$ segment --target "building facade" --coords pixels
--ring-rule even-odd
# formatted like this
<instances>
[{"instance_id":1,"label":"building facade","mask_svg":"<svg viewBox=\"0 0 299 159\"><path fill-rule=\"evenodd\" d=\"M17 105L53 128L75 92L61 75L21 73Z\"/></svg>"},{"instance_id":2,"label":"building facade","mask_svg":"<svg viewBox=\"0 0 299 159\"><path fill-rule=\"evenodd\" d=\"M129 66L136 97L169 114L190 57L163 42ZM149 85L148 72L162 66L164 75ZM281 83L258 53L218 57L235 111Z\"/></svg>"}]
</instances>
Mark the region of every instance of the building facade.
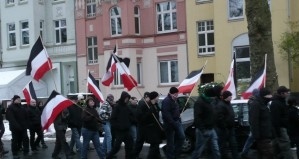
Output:
<instances>
[{"instance_id":1,"label":"building facade","mask_svg":"<svg viewBox=\"0 0 299 159\"><path fill-rule=\"evenodd\" d=\"M69 93L77 92L77 77L76 54L75 26L74 17L74 1L64 0L3 0L0 2L1 20L1 43L2 49L1 60L1 72L13 70L24 70L25 73L27 61L29 57L31 49L39 36L41 36L44 45L53 63L53 70L48 72L39 83L34 82L34 84L44 86L42 87L36 86L37 96L48 96L52 91L54 89L65 95ZM22 95L22 88L33 78L24 76L23 80L24 86L20 86L18 90L15 90L11 93ZM2 87L7 87L3 85Z\"/></svg>"},{"instance_id":2,"label":"building facade","mask_svg":"<svg viewBox=\"0 0 299 159\"><path fill-rule=\"evenodd\" d=\"M228 76L230 64L232 60L234 51L236 53L237 71L238 82L250 82L251 78L250 73L250 55L247 22L245 11L245 0L224 0L220 1L212 0L191 0L186 2L187 37L188 44L187 45L188 51L189 71L201 68L207 59L208 63L201 80L203 83L213 81L222 82L226 82ZM268 0L269 5L272 17L272 36L274 51L275 61L278 77L278 81L279 85L284 85L289 87L294 91L299 91L298 78L298 69L292 67L289 69L287 60L286 62L279 53L279 49L278 47L282 34L289 30L287 21L298 21L299 16L298 12L299 2L295 0L277 1Z\"/></svg>"},{"instance_id":3,"label":"building facade","mask_svg":"<svg viewBox=\"0 0 299 159\"><path fill-rule=\"evenodd\" d=\"M167 94L170 87L178 85L187 75L187 44L185 0L105 0L76 0L75 9L77 49L78 71L79 92L87 92L86 84L87 72L90 71L93 76L99 81L99 86L105 96L109 93L113 93L117 99L123 90L127 90L123 86L122 82L118 73L116 73L113 83L108 87L101 85L101 79L106 71L108 60L115 46L117 46L117 54L121 57L130 57L130 63L129 70L138 83L138 87L130 91L131 95L140 98L145 91L156 91L162 94Z\"/></svg>"}]
</instances>

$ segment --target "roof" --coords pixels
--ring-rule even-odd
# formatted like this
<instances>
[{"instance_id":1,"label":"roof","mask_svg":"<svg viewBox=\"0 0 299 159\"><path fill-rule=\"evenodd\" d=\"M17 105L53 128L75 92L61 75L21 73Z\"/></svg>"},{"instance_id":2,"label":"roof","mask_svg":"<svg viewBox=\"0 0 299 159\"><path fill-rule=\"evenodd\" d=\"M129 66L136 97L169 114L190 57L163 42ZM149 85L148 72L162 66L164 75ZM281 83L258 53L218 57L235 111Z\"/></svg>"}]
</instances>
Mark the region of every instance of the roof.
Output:
<instances>
[{"instance_id":1,"label":"roof","mask_svg":"<svg viewBox=\"0 0 299 159\"><path fill-rule=\"evenodd\" d=\"M24 74L25 70L26 69L24 69L20 70L6 71L0 72L1 81L0 79L0 86L3 86L8 84L22 74Z\"/></svg>"}]
</instances>

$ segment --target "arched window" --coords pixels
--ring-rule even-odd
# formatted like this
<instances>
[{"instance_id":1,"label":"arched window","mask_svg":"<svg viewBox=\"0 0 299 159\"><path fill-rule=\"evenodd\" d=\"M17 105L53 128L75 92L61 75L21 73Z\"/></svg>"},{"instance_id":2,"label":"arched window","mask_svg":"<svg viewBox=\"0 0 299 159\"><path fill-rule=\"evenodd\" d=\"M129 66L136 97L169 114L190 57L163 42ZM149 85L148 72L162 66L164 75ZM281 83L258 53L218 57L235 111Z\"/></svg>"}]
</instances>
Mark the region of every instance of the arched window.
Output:
<instances>
[{"instance_id":1,"label":"arched window","mask_svg":"<svg viewBox=\"0 0 299 159\"><path fill-rule=\"evenodd\" d=\"M111 31L111 35L121 35L122 33L121 18L121 10L120 8L116 6L116 7L111 8L110 13L110 19Z\"/></svg>"}]
</instances>

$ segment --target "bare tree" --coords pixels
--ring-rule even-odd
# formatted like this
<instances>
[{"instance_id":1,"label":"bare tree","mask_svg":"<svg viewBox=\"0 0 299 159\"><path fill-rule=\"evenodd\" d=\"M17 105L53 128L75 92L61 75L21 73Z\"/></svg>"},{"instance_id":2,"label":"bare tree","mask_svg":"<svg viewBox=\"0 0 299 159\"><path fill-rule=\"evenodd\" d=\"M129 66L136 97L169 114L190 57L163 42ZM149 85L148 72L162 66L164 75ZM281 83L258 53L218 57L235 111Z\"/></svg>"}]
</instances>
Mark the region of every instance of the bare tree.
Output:
<instances>
[{"instance_id":1,"label":"bare tree","mask_svg":"<svg viewBox=\"0 0 299 159\"><path fill-rule=\"evenodd\" d=\"M272 30L271 15L268 3L268 0L245 0L245 4L246 8L245 9L247 18L248 26L248 32L250 48L251 74L252 77L256 75L257 72L261 70L264 66L264 55L267 54L267 72L266 87L274 91L278 87L278 83L275 63L274 62L274 57L272 37Z\"/></svg>"}]
</instances>

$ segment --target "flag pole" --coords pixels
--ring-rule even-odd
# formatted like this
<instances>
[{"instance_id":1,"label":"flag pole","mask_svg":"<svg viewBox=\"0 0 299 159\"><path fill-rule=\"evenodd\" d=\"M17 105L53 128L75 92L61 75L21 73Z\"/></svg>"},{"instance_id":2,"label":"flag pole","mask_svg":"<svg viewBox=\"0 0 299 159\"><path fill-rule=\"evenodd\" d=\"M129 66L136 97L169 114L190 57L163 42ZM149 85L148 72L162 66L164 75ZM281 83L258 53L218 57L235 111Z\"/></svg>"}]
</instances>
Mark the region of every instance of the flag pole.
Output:
<instances>
[{"instance_id":1,"label":"flag pole","mask_svg":"<svg viewBox=\"0 0 299 159\"><path fill-rule=\"evenodd\" d=\"M266 71L267 69L267 54L265 54L265 66L264 64L265 70L265 78L267 75ZM264 83L264 89L266 86L266 80ZM266 79L267 79L267 78L266 77Z\"/></svg>"},{"instance_id":2,"label":"flag pole","mask_svg":"<svg viewBox=\"0 0 299 159\"><path fill-rule=\"evenodd\" d=\"M87 76L86 81L86 93L88 93L88 82L89 72L89 68L87 71L87 75L86 78Z\"/></svg>"},{"instance_id":3,"label":"flag pole","mask_svg":"<svg viewBox=\"0 0 299 159\"><path fill-rule=\"evenodd\" d=\"M134 85L134 89L135 87L138 93L142 98L145 102L145 104L146 104L148 109L150 109L150 108L148 104L145 100L141 93L137 87L137 85L135 85L135 83L131 80L133 79L129 78L130 82ZM159 126L162 131L164 130L159 121L155 116L153 113L151 113L153 117ZM112 53L112 56L116 59L118 64L120 64L120 62L118 58ZM126 74L128 75L127 71L124 69L122 65L120 65Z\"/></svg>"},{"instance_id":4,"label":"flag pole","mask_svg":"<svg viewBox=\"0 0 299 159\"><path fill-rule=\"evenodd\" d=\"M196 83L195 85L192 89L188 98L187 97L187 101L186 101L184 106L181 112L182 114L185 110L187 105L189 100L190 100L191 96L192 92L193 93L195 86L197 86L199 81L200 81L200 78L199 78ZM206 59L204 66L202 68L202 72L206 66L207 62L207 61Z\"/></svg>"}]
</instances>

